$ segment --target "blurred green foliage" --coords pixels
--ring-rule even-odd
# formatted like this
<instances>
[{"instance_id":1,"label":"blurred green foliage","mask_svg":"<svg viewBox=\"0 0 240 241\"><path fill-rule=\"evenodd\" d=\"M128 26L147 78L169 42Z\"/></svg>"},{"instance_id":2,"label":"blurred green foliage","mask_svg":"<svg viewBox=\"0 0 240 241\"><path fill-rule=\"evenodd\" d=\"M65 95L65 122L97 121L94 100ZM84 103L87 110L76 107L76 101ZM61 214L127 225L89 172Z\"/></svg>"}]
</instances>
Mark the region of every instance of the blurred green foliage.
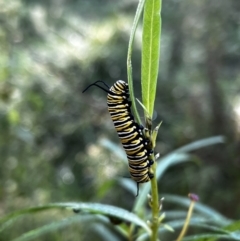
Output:
<instances>
[{"instance_id":1,"label":"blurred green foliage","mask_svg":"<svg viewBox=\"0 0 240 241\"><path fill-rule=\"evenodd\" d=\"M116 182L116 177L130 177L118 154L109 151L99 144L103 137L120 144L107 110L106 95L97 89L83 95L82 90L89 84L99 79L104 80L110 85L118 79L126 79L126 61L128 41L137 1L106 1L34 1L2 0L0 4L0 161L0 215L24 207L56 201L96 201L113 204L129 209L135 198ZM161 58L155 107L156 115L155 124L163 120L160 130L156 149L164 155L177 148L198 139L220 134L227 137L226 144L199 150L193 153L198 164L185 164L174 166L165 173L160 183L160 193L170 193L184 195L190 191L199 194L202 202L213 207L230 218L238 218L240 213L239 198L240 141L239 137L240 109L239 89L240 83L240 37L239 32L240 2L235 0L214 0L210 1L186 0L163 1L162 18ZM136 34L133 56L133 75L136 98L140 98L140 57L141 35L140 30ZM45 218L28 223L19 223L19 231L30 229L31 225L43 223ZM67 240L59 237L49 237L49 240ZM9 240L10 235L0 239Z\"/></svg>"}]
</instances>

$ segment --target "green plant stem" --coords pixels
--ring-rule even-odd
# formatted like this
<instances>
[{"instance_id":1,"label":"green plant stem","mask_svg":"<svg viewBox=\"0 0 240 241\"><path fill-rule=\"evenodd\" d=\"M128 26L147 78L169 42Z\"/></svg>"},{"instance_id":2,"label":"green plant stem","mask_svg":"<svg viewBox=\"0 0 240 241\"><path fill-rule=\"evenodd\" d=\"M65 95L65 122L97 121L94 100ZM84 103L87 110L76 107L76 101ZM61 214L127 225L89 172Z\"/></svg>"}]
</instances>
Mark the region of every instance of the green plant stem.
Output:
<instances>
[{"instance_id":1,"label":"green plant stem","mask_svg":"<svg viewBox=\"0 0 240 241\"><path fill-rule=\"evenodd\" d=\"M159 217L159 205L158 188L156 174L156 170L157 164L155 160L154 159L154 163L152 166L152 170L154 174L154 178L151 179L152 200L152 228L151 226L152 232L151 241L156 241L158 238Z\"/></svg>"},{"instance_id":2,"label":"green plant stem","mask_svg":"<svg viewBox=\"0 0 240 241\"><path fill-rule=\"evenodd\" d=\"M194 201L191 201L188 212L183 228L176 241L181 241L182 239L185 235L187 231L192 214L195 203Z\"/></svg>"},{"instance_id":3,"label":"green plant stem","mask_svg":"<svg viewBox=\"0 0 240 241\"><path fill-rule=\"evenodd\" d=\"M132 103L132 108L135 116L138 123L141 124L141 120L137 110L136 105L134 94L133 86L132 73L132 62L131 64L132 48L134 39L137 27L140 17L142 13L145 2L145 0L140 0L138 5L134 19L133 25L130 36L128 48L127 59L127 72L129 88L129 91Z\"/></svg>"}]
</instances>

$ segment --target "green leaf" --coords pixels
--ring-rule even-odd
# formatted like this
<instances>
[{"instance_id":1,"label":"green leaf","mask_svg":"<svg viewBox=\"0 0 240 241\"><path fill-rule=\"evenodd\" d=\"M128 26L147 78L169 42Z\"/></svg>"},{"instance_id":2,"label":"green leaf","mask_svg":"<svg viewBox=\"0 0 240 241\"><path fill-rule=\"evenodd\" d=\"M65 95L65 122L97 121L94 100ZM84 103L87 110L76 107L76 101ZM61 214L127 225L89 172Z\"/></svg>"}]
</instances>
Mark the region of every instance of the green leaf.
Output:
<instances>
[{"instance_id":1,"label":"green leaf","mask_svg":"<svg viewBox=\"0 0 240 241\"><path fill-rule=\"evenodd\" d=\"M209 222L222 226L230 224L232 221L229 219L228 219L221 214L219 213L215 210L209 207L198 202L196 202L194 208L194 212L196 212L204 217L208 219ZM190 202L189 198L182 197L175 195L164 194L163 196L165 197L165 202L174 203L183 206L187 208L189 207Z\"/></svg>"},{"instance_id":2,"label":"green leaf","mask_svg":"<svg viewBox=\"0 0 240 241\"><path fill-rule=\"evenodd\" d=\"M92 222L90 223L94 222L99 221L101 217L97 217L96 215L81 215L83 216L77 215L78 216L73 216L69 218L49 223L40 227L29 231L21 235L17 238L11 241L25 241L34 240L39 237L48 233L53 232L61 228L65 228L66 227L75 224L73 223Z\"/></svg>"},{"instance_id":3,"label":"green leaf","mask_svg":"<svg viewBox=\"0 0 240 241\"><path fill-rule=\"evenodd\" d=\"M19 210L16 211L5 216L1 218L0 219L0 232L2 232L5 228L11 224L18 218L26 214L36 213L37 212L44 211L50 209L54 209L55 207L50 204L48 205L35 207Z\"/></svg>"},{"instance_id":4,"label":"green leaf","mask_svg":"<svg viewBox=\"0 0 240 241\"><path fill-rule=\"evenodd\" d=\"M230 233L231 237L232 238L236 240L240 240L240 231L238 230Z\"/></svg>"},{"instance_id":5,"label":"green leaf","mask_svg":"<svg viewBox=\"0 0 240 241\"><path fill-rule=\"evenodd\" d=\"M212 145L223 143L225 142L225 138L222 136L214 136L212 137L211 137L199 140L191 143L175 150L177 152L188 152L196 150L200 148L206 147Z\"/></svg>"},{"instance_id":6,"label":"green leaf","mask_svg":"<svg viewBox=\"0 0 240 241\"><path fill-rule=\"evenodd\" d=\"M212 240L210 241L219 240L240 240L234 238L229 235L215 234L209 233L211 234L203 234L188 236L183 239L183 241L208 241Z\"/></svg>"},{"instance_id":7,"label":"green leaf","mask_svg":"<svg viewBox=\"0 0 240 241\"><path fill-rule=\"evenodd\" d=\"M232 237L236 239L236 240L240 240L240 222L239 220L234 222L233 222L229 225L225 227L224 226L224 230L228 231L228 232L230 231L231 238Z\"/></svg>"},{"instance_id":8,"label":"green leaf","mask_svg":"<svg viewBox=\"0 0 240 241\"><path fill-rule=\"evenodd\" d=\"M96 203L76 203L70 202L72 203L55 203L42 206L19 210L6 216L1 219L0 220L0 224L4 224L5 222L9 222L13 219L15 219L23 215L24 214L28 214L46 210L49 209L58 209L65 208L70 209L76 212L81 211L87 211L90 213L94 213L101 214L103 215L116 217L122 220L124 220L135 224L136 225L141 226L150 235L151 231L147 224L144 221L134 214L124 209L109 205L107 205Z\"/></svg>"},{"instance_id":9,"label":"green leaf","mask_svg":"<svg viewBox=\"0 0 240 241\"><path fill-rule=\"evenodd\" d=\"M230 231L240 230L240 221L239 220L234 222L233 222L224 228L225 230Z\"/></svg>"},{"instance_id":10,"label":"green leaf","mask_svg":"<svg viewBox=\"0 0 240 241\"><path fill-rule=\"evenodd\" d=\"M161 0L147 0L144 7L143 29L142 46L142 67L141 65L142 100L143 104L152 118L154 108L154 104L156 92L157 81L159 65L160 53L160 46L161 24L161 18L160 14L161 10Z\"/></svg>"},{"instance_id":11,"label":"green leaf","mask_svg":"<svg viewBox=\"0 0 240 241\"><path fill-rule=\"evenodd\" d=\"M208 220L201 217L192 217L190 223L189 222L189 227L195 227L202 228L206 229L210 231L218 232L219 233L208 234L204 234L204 237L207 237L206 236L211 238L220 236L223 237L230 237L230 234L226 231L225 230L215 226L211 225L208 224ZM177 234L176 228L177 229L181 229L183 226L185 222L185 218L184 219L173 221L172 221L165 223L168 227L169 226L174 229ZM164 236L165 233L169 233L169 231L170 230L166 229L165 225L162 225L159 229L159 236L160 234ZM138 238L139 241L142 240L146 240L147 236L145 233ZM202 236L198 235L197 234L198 238L202 238ZM185 217L187 214L185 211ZM167 214L166 217L168 217ZM185 240L185 239L186 238L182 239ZM208 235L213 235L211 236Z\"/></svg>"},{"instance_id":12,"label":"green leaf","mask_svg":"<svg viewBox=\"0 0 240 241\"><path fill-rule=\"evenodd\" d=\"M117 234L115 230L114 230L115 232L112 232L111 229L108 229L110 228L105 226L107 225L102 225L98 224L93 227L93 230L97 233L100 238L101 236L101 240L108 241L120 241L121 239L120 237L119 239L118 232ZM128 234L126 232L125 239L129 238L128 237ZM121 233L122 235L122 232Z\"/></svg>"}]
</instances>

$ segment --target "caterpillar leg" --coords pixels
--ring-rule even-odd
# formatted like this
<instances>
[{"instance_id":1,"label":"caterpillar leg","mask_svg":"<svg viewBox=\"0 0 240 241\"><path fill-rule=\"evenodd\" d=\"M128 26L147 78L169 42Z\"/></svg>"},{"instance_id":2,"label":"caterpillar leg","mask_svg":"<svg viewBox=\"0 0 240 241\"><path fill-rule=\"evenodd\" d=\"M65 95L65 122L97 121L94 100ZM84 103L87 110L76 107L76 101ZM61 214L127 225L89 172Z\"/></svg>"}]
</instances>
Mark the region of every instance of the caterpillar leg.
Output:
<instances>
[{"instance_id":1,"label":"caterpillar leg","mask_svg":"<svg viewBox=\"0 0 240 241\"><path fill-rule=\"evenodd\" d=\"M154 176L154 174L149 171L148 174L148 175L151 180Z\"/></svg>"},{"instance_id":2,"label":"caterpillar leg","mask_svg":"<svg viewBox=\"0 0 240 241\"><path fill-rule=\"evenodd\" d=\"M154 161L151 159L149 159L148 167L149 165L149 168L152 164L153 166Z\"/></svg>"}]
</instances>

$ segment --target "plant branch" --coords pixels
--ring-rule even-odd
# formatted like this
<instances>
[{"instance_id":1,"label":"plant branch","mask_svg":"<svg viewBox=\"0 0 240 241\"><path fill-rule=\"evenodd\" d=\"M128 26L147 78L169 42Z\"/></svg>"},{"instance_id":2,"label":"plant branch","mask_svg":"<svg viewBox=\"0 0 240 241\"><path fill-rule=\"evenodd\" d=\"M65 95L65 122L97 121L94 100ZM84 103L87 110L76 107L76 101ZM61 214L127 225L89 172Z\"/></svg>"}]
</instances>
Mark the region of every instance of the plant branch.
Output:
<instances>
[{"instance_id":1,"label":"plant branch","mask_svg":"<svg viewBox=\"0 0 240 241\"><path fill-rule=\"evenodd\" d=\"M137 8L133 23L133 26L131 31L129 43L128 47L127 60L127 72L129 88L129 91L132 103L132 108L135 116L138 123L141 124L141 120L137 110L134 94L133 86L132 71L132 62L131 64L132 48L134 39L137 27L140 17L142 13L145 2L145 0L140 0Z\"/></svg>"}]
</instances>

